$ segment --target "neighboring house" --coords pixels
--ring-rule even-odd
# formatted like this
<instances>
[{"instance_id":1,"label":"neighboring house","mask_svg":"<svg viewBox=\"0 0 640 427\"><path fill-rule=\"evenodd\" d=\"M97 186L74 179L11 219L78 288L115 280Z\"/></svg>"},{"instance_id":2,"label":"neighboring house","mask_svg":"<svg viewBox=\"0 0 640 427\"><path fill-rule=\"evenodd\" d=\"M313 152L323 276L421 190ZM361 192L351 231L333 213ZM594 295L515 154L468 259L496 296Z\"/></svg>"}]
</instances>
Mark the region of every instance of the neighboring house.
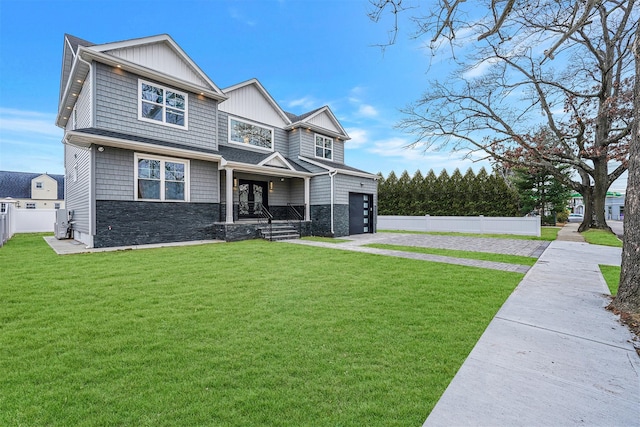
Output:
<instances>
[{"instance_id":1,"label":"neighboring house","mask_svg":"<svg viewBox=\"0 0 640 427\"><path fill-rule=\"evenodd\" d=\"M624 214L625 194L617 192L607 192L605 202L605 211L606 219L611 220L624 220ZM584 206L583 197L578 193L573 193L570 202L570 208L573 213L575 213L584 215L585 208Z\"/></svg>"},{"instance_id":2,"label":"neighboring house","mask_svg":"<svg viewBox=\"0 0 640 427\"><path fill-rule=\"evenodd\" d=\"M350 138L328 106L298 116L284 111L256 78L221 90L167 34L98 45L65 34L59 108L56 124L64 129L67 209L73 212L73 237L91 247L99 247L209 239L239 240L257 237L270 215L275 223L296 218L302 235L342 236L375 232L377 196L377 176L345 165L344 145Z\"/></svg>"},{"instance_id":3,"label":"neighboring house","mask_svg":"<svg viewBox=\"0 0 640 427\"><path fill-rule=\"evenodd\" d=\"M64 194L64 176L34 173L4 171L0 171L0 213L5 212L7 203L13 203L16 208L21 209L57 209L65 207Z\"/></svg>"}]
</instances>

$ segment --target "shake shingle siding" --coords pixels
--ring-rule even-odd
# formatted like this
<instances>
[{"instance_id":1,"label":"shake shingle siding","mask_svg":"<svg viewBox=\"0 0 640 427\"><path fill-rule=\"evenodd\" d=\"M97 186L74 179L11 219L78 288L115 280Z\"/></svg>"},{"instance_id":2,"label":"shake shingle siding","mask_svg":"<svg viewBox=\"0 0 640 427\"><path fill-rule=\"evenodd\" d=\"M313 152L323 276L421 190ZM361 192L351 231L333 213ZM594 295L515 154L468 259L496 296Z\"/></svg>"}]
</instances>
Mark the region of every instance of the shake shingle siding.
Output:
<instances>
[{"instance_id":1,"label":"shake shingle siding","mask_svg":"<svg viewBox=\"0 0 640 427\"><path fill-rule=\"evenodd\" d=\"M117 200L130 201L134 200L134 156L132 151L108 147L102 152L96 152L96 200Z\"/></svg>"},{"instance_id":2,"label":"shake shingle siding","mask_svg":"<svg viewBox=\"0 0 640 427\"><path fill-rule=\"evenodd\" d=\"M124 133L169 141L187 146L211 149L216 149L216 113L217 105L215 101L197 95L193 93L188 93L187 121L188 125L187 130L144 121L138 119L138 76L100 64L95 64L96 72L96 122L95 127ZM169 86L157 83L162 86Z\"/></svg>"},{"instance_id":3,"label":"shake shingle siding","mask_svg":"<svg viewBox=\"0 0 640 427\"><path fill-rule=\"evenodd\" d=\"M190 182L191 188L190 187L191 202L202 203L219 203L218 164L210 162L195 160L190 161L190 172L191 178Z\"/></svg>"},{"instance_id":4,"label":"shake shingle siding","mask_svg":"<svg viewBox=\"0 0 640 427\"><path fill-rule=\"evenodd\" d=\"M133 151L106 147L103 152L96 152L96 200L108 200L131 201L135 200L135 164ZM194 160L190 160L190 194L191 202L204 202L209 203L218 202L218 167L216 163Z\"/></svg>"},{"instance_id":5,"label":"shake shingle siding","mask_svg":"<svg viewBox=\"0 0 640 427\"><path fill-rule=\"evenodd\" d=\"M300 155L312 159L316 158L315 153L315 134L322 135L321 133L305 130L300 130ZM333 137L333 162L338 163L344 163L344 141L338 141Z\"/></svg>"},{"instance_id":6,"label":"shake shingle siding","mask_svg":"<svg viewBox=\"0 0 640 427\"><path fill-rule=\"evenodd\" d=\"M374 195L374 205L377 205L377 181L370 179L339 174L334 177L335 192L334 203L349 205L349 192L355 193L372 194Z\"/></svg>"}]
</instances>

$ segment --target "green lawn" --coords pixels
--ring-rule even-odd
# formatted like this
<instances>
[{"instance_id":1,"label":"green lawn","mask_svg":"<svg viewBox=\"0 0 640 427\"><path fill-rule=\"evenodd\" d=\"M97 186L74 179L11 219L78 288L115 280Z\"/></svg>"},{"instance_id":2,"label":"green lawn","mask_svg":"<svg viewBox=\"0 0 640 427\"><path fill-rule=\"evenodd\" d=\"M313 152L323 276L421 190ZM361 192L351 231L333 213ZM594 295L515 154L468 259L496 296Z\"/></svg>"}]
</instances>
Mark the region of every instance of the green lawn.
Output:
<instances>
[{"instance_id":1,"label":"green lawn","mask_svg":"<svg viewBox=\"0 0 640 427\"><path fill-rule=\"evenodd\" d=\"M301 237L302 240L306 240L310 241L328 243L342 243L349 242L349 240L347 239L332 238L328 237L312 236Z\"/></svg>"},{"instance_id":2,"label":"green lawn","mask_svg":"<svg viewBox=\"0 0 640 427\"><path fill-rule=\"evenodd\" d=\"M468 233L446 232L426 232L414 231L392 230L378 230L378 232L395 233L424 234L437 235L472 237L478 237L501 238L506 239L529 240L536 240L551 241L555 240L560 229L560 227L541 227L541 237L504 234L480 234Z\"/></svg>"},{"instance_id":3,"label":"green lawn","mask_svg":"<svg viewBox=\"0 0 640 427\"><path fill-rule=\"evenodd\" d=\"M409 246L386 244L368 244L363 246L390 250L437 255L460 258L471 259L486 261L532 266L536 263L537 258L531 257L503 254L445 249Z\"/></svg>"},{"instance_id":4,"label":"green lawn","mask_svg":"<svg viewBox=\"0 0 640 427\"><path fill-rule=\"evenodd\" d=\"M587 243L599 245L618 247L622 247L622 241L614 234L604 230L594 229L590 229L580 234L585 238Z\"/></svg>"},{"instance_id":5,"label":"green lawn","mask_svg":"<svg viewBox=\"0 0 640 427\"><path fill-rule=\"evenodd\" d=\"M613 296L617 295L621 271L621 267L617 266L599 265L602 274L607 284L611 294Z\"/></svg>"},{"instance_id":6,"label":"green lawn","mask_svg":"<svg viewBox=\"0 0 640 427\"><path fill-rule=\"evenodd\" d=\"M231 425L299 426L303 425L380 426L420 426L494 315L521 279L520 274L265 241L56 256L39 235L18 234L0 250L0 425L158 426Z\"/></svg>"}]
</instances>

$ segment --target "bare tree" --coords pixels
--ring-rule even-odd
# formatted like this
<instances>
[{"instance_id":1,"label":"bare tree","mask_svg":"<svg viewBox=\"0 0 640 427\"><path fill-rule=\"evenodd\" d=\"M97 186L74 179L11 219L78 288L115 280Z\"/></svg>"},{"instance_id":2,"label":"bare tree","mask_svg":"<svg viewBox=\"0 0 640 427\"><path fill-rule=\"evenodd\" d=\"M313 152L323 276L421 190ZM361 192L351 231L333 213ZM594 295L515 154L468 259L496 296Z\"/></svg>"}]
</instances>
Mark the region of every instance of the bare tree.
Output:
<instances>
[{"instance_id":1,"label":"bare tree","mask_svg":"<svg viewBox=\"0 0 640 427\"><path fill-rule=\"evenodd\" d=\"M640 202L637 197L640 186L639 71L640 33L635 0L493 0L469 2L462 0L435 0L432 7L422 15L417 15L417 7L402 0L370 0L373 8L369 16L375 21L390 12L394 19L389 43L394 43L399 29L398 16L409 12L416 27L415 38L428 38L434 51L444 45L457 52L469 42L468 33L474 34L471 52L461 64L461 68L447 81L433 83L419 100L405 109L406 117L398 126L416 135L414 146L451 148L469 153L480 152L503 163L519 163L547 170L562 181L554 165L569 165L575 169L578 178L565 183L583 195L586 209L581 231L591 227L607 228L604 207L607 188L629 167L625 212L625 232L621 280L618 296L612 305L630 311L640 312ZM553 131L558 142L555 146L541 145L532 129L543 124ZM481 67L488 70L477 78L469 76ZM617 166L610 173L609 166L613 160ZM535 120L533 113L538 113L542 120Z\"/></svg>"}]
</instances>

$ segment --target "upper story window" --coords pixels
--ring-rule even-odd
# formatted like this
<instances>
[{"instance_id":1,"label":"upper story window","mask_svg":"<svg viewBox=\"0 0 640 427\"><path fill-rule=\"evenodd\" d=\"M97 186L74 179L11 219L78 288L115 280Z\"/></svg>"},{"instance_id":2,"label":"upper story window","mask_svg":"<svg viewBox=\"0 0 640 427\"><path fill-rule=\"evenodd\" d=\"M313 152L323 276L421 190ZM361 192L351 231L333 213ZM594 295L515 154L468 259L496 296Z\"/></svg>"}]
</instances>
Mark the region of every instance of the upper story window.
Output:
<instances>
[{"instance_id":1,"label":"upper story window","mask_svg":"<svg viewBox=\"0 0 640 427\"><path fill-rule=\"evenodd\" d=\"M158 157L144 154L136 154L135 157L136 168L135 173L136 195L136 200L177 201L189 201L189 162L186 160Z\"/></svg>"},{"instance_id":2,"label":"upper story window","mask_svg":"<svg viewBox=\"0 0 640 427\"><path fill-rule=\"evenodd\" d=\"M315 134L315 157L321 158L329 160L333 160L333 139L321 135Z\"/></svg>"},{"instance_id":3,"label":"upper story window","mask_svg":"<svg viewBox=\"0 0 640 427\"><path fill-rule=\"evenodd\" d=\"M139 80L139 119L185 129L187 128L187 109L188 97L186 93L181 92L157 84Z\"/></svg>"},{"instance_id":4,"label":"upper story window","mask_svg":"<svg viewBox=\"0 0 640 427\"><path fill-rule=\"evenodd\" d=\"M42 189L43 187L43 183L41 182L36 182L35 187L38 189Z\"/></svg>"},{"instance_id":5,"label":"upper story window","mask_svg":"<svg viewBox=\"0 0 640 427\"><path fill-rule=\"evenodd\" d=\"M232 143L243 144L247 144L264 149L273 150L273 137L274 133L273 129L261 126L254 123L232 118L229 118L229 141Z\"/></svg>"}]
</instances>

